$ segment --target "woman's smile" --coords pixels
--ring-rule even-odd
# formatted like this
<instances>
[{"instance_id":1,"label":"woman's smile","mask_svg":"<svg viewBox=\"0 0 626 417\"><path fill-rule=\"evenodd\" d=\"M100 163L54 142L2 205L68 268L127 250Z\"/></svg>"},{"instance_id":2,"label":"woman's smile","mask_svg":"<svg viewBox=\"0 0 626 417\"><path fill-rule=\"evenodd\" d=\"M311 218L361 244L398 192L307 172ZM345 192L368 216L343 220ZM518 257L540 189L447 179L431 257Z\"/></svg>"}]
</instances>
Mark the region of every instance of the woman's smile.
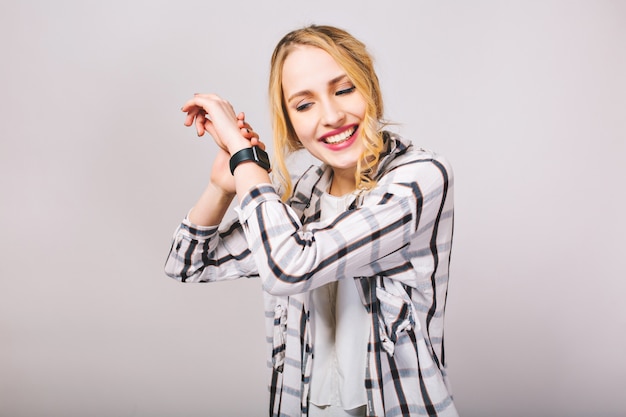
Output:
<instances>
[{"instance_id":1,"label":"woman's smile","mask_svg":"<svg viewBox=\"0 0 626 417\"><path fill-rule=\"evenodd\" d=\"M356 137L355 132L357 131L358 125L352 125L329 133L324 136L319 140L326 144L332 149L337 149L338 145L342 145L348 142L353 142Z\"/></svg>"}]
</instances>

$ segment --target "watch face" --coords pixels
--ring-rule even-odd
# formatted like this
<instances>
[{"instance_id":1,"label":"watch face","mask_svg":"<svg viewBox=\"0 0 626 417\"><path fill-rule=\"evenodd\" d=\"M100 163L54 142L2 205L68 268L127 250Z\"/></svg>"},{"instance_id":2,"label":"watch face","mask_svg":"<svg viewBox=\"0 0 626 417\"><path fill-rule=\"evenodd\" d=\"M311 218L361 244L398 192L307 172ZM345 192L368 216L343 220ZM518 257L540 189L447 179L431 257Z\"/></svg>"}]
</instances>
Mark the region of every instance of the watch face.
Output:
<instances>
[{"instance_id":1,"label":"watch face","mask_svg":"<svg viewBox=\"0 0 626 417\"><path fill-rule=\"evenodd\" d=\"M270 162L268 156L268 154L260 148L256 146L252 148L255 150L255 155L260 165L267 170L270 168Z\"/></svg>"}]
</instances>

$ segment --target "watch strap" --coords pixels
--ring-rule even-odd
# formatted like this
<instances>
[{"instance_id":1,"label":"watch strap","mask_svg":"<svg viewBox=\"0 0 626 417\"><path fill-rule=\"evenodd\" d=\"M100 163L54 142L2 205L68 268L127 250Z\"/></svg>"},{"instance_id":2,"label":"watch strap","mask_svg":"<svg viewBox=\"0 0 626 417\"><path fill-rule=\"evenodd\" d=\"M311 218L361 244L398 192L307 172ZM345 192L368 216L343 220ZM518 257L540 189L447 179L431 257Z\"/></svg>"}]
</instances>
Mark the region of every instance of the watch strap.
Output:
<instances>
[{"instance_id":1,"label":"watch strap","mask_svg":"<svg viewBox=\"0 0 626 417\"><path fill-rule=\"evenodd\" d=\"M235 168L240 164L247 161L251 161L254 162L269 172L270 168L270 163L269 158L267 153L258 146L252 146L254 147L246 148L242 149L232 155L229 162L231 174L235 175L234 174Z\"/></svg>"}]
</instances>

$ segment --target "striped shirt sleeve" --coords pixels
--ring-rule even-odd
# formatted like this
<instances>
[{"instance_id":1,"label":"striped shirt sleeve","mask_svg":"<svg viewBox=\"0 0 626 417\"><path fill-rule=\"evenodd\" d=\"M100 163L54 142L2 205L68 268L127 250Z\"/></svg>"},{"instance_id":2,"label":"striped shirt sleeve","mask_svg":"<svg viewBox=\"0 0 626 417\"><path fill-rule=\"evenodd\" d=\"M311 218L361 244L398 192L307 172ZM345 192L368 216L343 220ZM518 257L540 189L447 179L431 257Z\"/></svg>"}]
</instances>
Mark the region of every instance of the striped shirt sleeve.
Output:
<instances>
[{"instance_id":1,"label":"striped shirt sleeve","mask_svg":"<svg viewBox=\"0 0 626 417\"><path fill-rule=\"evenodd\" d=\"M252 188L238 209L240 220L250 248L258 266L265 292L276 295L289 295L301 293L323 285L344 276L359 276L392 275L395 268L412 270L408 263L411 256L407 251L419 250L412 245L416 233L423 233L423 226L431 225L440 205L443 182L440 171L434 167L432 161L423 160L397 167L382 178L375 189L367 193L361 206L346 212L329 222L302 224L294 211L281 202L279 197L271 185L262 185Z\"/></svg>"},{"instance_id":2,"label":"striped shirt sleeve","mask_svg":"<svg viewBox=\"0 0 626 417\"><path fill-rule=\"evenodd\" d=\"M192 224L188 219L184 219L175 231L172 241L172 245L165 264L165 271L167 275L182 282L209 282L236 279L242 277L257 277L257 269L238 221L232 221L223 227L213 226L204 227Z\"/></svg>"}]
</instances>

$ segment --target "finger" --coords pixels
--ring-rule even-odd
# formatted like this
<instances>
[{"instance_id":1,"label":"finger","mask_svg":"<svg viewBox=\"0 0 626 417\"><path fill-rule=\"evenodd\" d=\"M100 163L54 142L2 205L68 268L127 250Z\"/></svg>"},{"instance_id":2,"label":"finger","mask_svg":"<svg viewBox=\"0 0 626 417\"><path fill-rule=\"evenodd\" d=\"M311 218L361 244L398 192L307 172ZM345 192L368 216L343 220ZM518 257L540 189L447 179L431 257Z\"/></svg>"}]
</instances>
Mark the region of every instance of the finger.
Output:
<instances>
[{"instance_id":1,"label":"finger","mask_svg":"<svg viewBox=\"0 0 626 417\"><path fill-rule=\"evenodd\" d=\"M214 139L218 139L219 137L211 120L205 118L204 120L203 127L204 131L210 134Z\"/></svg>"},{"instance_id":2,"label":"finger","mask_svg":"<svg viewBox=\"0 0 626 417\"><path fill-rule=\"evenodd\" d=\"M244 112L240 112L237 116L237 119L243 121L245 120L245 114Z\"/></svg>"},{"instance_id":3,"label":"finger","mask_svg":"<svg viewBox=\"0 0 626 417\"><path fill-rule=\"evenodd\" d=\"M256 138L251 141L252 146L257 146L261 148L261 149L265 151L266 150L266 146L264 142L261 141Z\"/></svg>"},{"instance_id":4,"label":"finger","mask_svg":"<svg viewBox=\"0 0 626 417\"><path fill-rule=\"evenodd\" d=\"M201 112L204 114L210 114L210 117L213 121L222 120L218 123L229 123L232 121L238 123L237 115L235 113L231 104L227 101L217 96L209 94L196 94L192 99L188 101L183 105L182 110L189 113L192 112Z\"/></svg>"},{"instance_id":5,"label":"finger","mask_svg":"<svg viewBox=\"0 0 626 417\"><path fill-rule=\"evenodd\" d=\"M238 124L239 127L242 132L253 132L253 128L251 127L249 123L243 121L239 121Z\"/></svg>"},{"instance_id":6,"label":"finger","mask_svg":"<svg viewBox=\"0 0 626 417\"><path fill-rule=\"evenodd\" d=\"M198 103L199 101L199 97L195 97L191 99L184 103L181 109L184 112L189 112L193 110L195 108L201 108L202 106Z\"/></svg>"},{"instance_id":7,"label":"finger","mask_svg":"<svg viewBox=\"0 0 626 417\"><path fill-rule=\"evenodd\" d=\"M187 113L184 124L186 125L184 126L190 126L192 125L194 120L198 113L198 109L190 109Z\"/></svg>"},{"instance_id":8,"label":"finger","mask_svg":"<svg viewBox=\"0 0 626 417\"><path fill-rule=\"evenodd\" d=\"M242 128L241 127L240 132L246 139L259 138L259 135L255 132L247 128Z\"/></svg>"},{"instance_id":9,"label":"finger","mask_svg":"<svg viewBox=\"0 0 626 417\"><path fill-rule=\"evenodd\" d=\"M193 97L190 100L186 101L182 107L182 111L188 112L194 109L198 110L203 109L201 110L206 110L205 106L214 97L211 95L195 93Z\"/></svg>"},{"instance_id":10,"label":"finger","mask_svg":"<svg viewBox=\"0 0 626 417\"><path fill-rule=\"evenodd\" d=\"M196 115L195 124L198 137L199 136L203 136L205 131L205 123L207 119L206 119L204 115L200 114L199 113L197 117Z\"/></svg>"},{"instance_id":11,"label":"finger","mask_svg":"<svg viewBox=\"0 0 626 417\"><path fill-rule=\"evenodd\" d=\"M239 122L238 120L238 126L241 128L246 128L251 131L253 130L253 129L249 123L240 120Z\"/></svg>"}]
</instances>

